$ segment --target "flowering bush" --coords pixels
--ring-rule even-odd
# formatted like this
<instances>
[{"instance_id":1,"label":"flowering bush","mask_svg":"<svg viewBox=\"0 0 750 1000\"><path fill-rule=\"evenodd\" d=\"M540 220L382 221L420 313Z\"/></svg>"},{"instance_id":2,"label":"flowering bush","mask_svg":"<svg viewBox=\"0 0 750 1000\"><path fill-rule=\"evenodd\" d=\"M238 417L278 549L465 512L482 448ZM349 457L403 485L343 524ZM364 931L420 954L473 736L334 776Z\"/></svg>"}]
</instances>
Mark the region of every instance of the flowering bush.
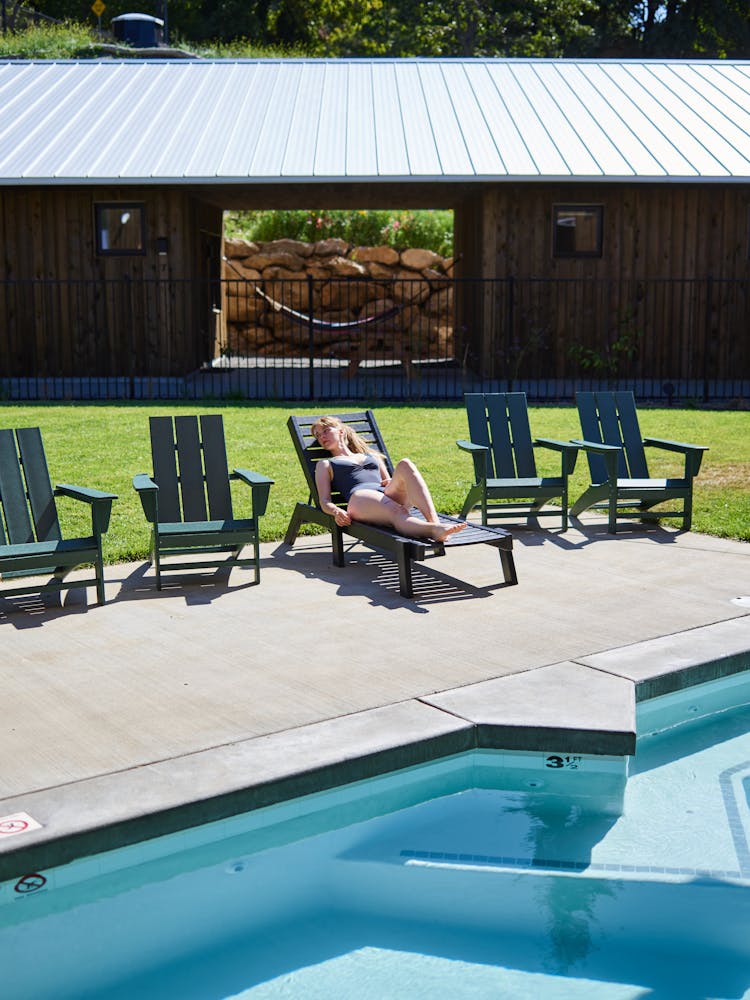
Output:
<instances>
[{"instance_id":1,"label":"flowering bush","mask_svg":"<svg viewBox=\"0 0 750 1000\"><path fill-rule=\"evenodd\" d=\"M354 246L390 245L399 250L413 247L432 250L444 256L451 256L453 244L453 213L447 210L393 211L300 210L296 211L242 211L225 213L224 228L226 236L264 242L282 238L297 239L312 242L337 236Z\"/></svg>"}]
</instances>

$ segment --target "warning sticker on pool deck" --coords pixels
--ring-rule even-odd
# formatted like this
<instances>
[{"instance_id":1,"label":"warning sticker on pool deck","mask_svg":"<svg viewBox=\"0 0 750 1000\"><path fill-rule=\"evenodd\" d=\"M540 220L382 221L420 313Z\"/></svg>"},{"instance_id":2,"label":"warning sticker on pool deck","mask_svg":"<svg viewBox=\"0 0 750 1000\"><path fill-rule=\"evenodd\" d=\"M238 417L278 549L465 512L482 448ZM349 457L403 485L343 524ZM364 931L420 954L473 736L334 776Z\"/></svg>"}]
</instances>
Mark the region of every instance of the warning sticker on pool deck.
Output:
<instances>
[{"instance_id":1,"label":"warning sticker on pool deck","mask_svg":"<svg viewBox=\"0 0 750 1000\"><path fill-rule=\"evenodd\" d=\"M0 839L7 837L29 832L33 830L41 829L42 825L25 812L20 812L13 814L4 816L0 816Z\"/></svg>"}]
</instances>

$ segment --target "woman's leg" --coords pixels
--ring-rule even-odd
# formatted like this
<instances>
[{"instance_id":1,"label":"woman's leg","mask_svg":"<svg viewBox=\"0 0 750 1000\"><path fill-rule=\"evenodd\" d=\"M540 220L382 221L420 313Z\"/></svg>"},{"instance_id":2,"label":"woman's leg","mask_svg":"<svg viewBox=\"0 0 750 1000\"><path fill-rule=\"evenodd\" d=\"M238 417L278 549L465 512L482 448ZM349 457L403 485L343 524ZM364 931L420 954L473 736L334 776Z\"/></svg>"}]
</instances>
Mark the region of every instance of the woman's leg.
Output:
<instances>
[{"instance_id":1,"label":"woman's leg","mask_svg":"<svg viewBox=\"0 0 750 1000\"><path fill-rule=\"evenodd\" d=\"M417 466L410 459L402 459L395 468L392 479L386 488L385 493L408 509L415 506L422 514L426 521L433 523L439 523L437 512L429 490Z\"/></svg>"},{"instance_id":2,"label":"woman's leg","mask_svg":"<svg viewBox=\"0 0 750 1000\"><path fill-rule=\"evenodd\" d=\"M417 469L409 460L403 460L397 467L385 493L367 490L358 490L350 498L347 509L352 519L377 524L384 524L407 536L442 541L466 527L465 523L445 523L440 522L428 489ZM412 516L409 509L413 506L420 510L425 520Z\"/></svg>"}]
</instances>

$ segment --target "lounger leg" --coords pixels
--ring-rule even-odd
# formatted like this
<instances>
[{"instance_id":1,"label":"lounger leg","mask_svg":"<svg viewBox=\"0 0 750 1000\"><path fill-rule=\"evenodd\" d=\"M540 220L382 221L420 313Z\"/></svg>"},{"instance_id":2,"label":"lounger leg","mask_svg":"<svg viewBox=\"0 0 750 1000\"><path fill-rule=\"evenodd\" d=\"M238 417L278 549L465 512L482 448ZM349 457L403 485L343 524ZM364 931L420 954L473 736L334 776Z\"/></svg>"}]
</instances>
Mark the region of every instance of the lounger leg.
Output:
<instances>
[{"instance_id":1,"label":"lounger leg","mask_svg":"<svg viewBox=\"0 0 750 1000\"><path fill-rule=\"evenodd\" d=\"M334 523L331 530L332 538L333 562L335 566L342 567L345 565L344 551L343 534L339 527Z\"/></svg>"},{"instance_id":2,"label":"lounger leg","mask_svg":"<svg viewBox=\"0 0 750 1000\"><path fill-rule=\"evenodd\" d=\"M518 581L515 566L514 558L511 547L499 547L499 554L505 583L511 585L517 585Z\"/></svg>"},{"instance_id":3,"label":"lounger leg","mask_svg":"<svg viewBox=\"0 0 750 1000\"><path fill-rule=\"evenodd\" d=\"M399 585L401 596L408 598L412 598L414 594L413 588L412 567L412 561L410 555L405 547L400 547L396 553L399 575Z\"/></svg>"},{"instance_id":4,"label":"lounger leg","mask_svg":"<svg viewBox=\"0 0 750 1000\"><path fill-rule=\"evenodd\" d=\"M294 544L301 526L304 521L304 513L307 505L298 503L295 508L289 523L284 539L284 543L290 547Z\"/></svg>"}]
</instances>

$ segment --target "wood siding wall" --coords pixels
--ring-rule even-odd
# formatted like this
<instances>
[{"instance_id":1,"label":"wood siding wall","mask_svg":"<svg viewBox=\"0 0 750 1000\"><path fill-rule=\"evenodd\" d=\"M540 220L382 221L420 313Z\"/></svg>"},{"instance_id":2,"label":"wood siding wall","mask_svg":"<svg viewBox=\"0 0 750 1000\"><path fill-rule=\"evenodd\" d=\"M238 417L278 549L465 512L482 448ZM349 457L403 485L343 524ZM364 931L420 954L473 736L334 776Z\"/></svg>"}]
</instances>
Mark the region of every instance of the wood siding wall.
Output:
<instances>
[{"instance_id":1,"label":"wood siding wall","mask_svg":"<svg viewBox=\"0 0 750 1000\"><path fill-rule=\"evenodd\" d=\"M475 302L467 314L475 364L489 377L526 373L533 358L537 377L572 377L581 358L610 368L638 362L641 373L649 368L672 371L674 377L750 375L750 311L747 286L750 279L750 184L516 184L498 185L460 203L456 211L456 252L462 255L460 275L482 274L498 279L492 314ZM603 209L602 257L554 258L552 251L553 205L601 205Z\"/></svg>"},{"instance_id":2,"label":"wood siding wall","mask_svg":"<svg viewBox=\"0 0 750 1000\"><path fill-rule=\"evenodd\" d=\"M16 376L103 376L183 374L206 358L210 319L199 277L207 273L202 230L221 234L221 211L201 203L184 190L122 187L116 188L0 188L0 325L0 372ZM104 202L143 203L145 212L145 255L101 256L96 254L95 205ZM167 238L168 254L158 255L156 240Z\"/></svg>"},{"instance_id":3,"label":"wood siding wall","mask_svg":"<svg viewBox=\"0 0 750 1000\"><path fill-rule=\"evenodd\" d=\"M485 377L576 377L583 363L605 365L589 375L636 374L668 371L671 377L750 377L750 259L750 184L561 184L504 182L496 184L288 185L201 188L167 187L0 187L0 374L27 376L184 375L211 357L217 315L213 313L223 207L454 207L457 278L492 280L456 288L456 356ZM146 214L146 253L142 256L102 257L95 254L94 209L97 202L143 202ZM601 258L555 259L552 254L552 208L558 203L603 206L603 252ZM167 237L169 254L157 255L156 239Z\"/></svg>"}]
</instances>

